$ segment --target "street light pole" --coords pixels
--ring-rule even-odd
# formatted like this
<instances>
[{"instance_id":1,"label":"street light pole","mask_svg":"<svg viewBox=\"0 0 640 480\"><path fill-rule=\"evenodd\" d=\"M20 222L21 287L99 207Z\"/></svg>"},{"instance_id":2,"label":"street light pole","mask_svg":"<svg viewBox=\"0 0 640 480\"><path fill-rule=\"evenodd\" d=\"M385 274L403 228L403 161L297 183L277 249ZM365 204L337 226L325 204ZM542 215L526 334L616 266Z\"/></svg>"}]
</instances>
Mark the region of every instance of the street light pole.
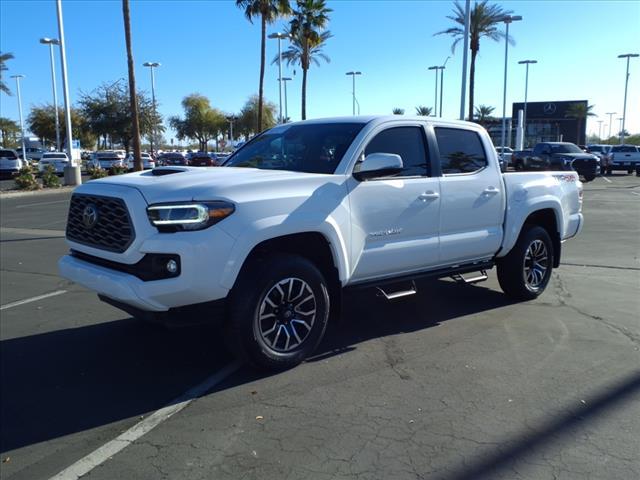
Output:
<instances>
[{"instance_id":1,"label":"street light pole","mask_svg":"<svg viewBox=\"0 0 640 480\"><path fill-rule=\"evenodd\" d=\"M146 62L142 65L150 68L151 80L152 98L152 102L154 114L154 121L152 125L152 132L150 142L150 146L151 154L153 157L154 150L153 141L156 133L155 126L155 120L157 117L157 111L155 95L155 83L154 68L161 66L161 64L157 62Z\"/></svg>"},{"instance_id":2,"label":"street light pole","mask_svg":"<svg viewBox=\"0 0 640 480\"><path fill-rule=\"evenodd\" d=\"M612 119L612 116L616 114L618 112L607 112L606 115L609 115L609 131L608 138L611 138Z\"/></svg>"},{"instance_id":3,"label":"street light pole","mask_svg":"<svg viewBox=\"0 0 640 480\"><path fill-rule=\"evenodd\" d=\"M289 120L288 111L288 105L287 86L287 82L292 80L292 78L290 77L285 77L281 79L284 84L284 111L285 109L284 118L284 122L286 122Z\"/></svg>"},{"instance_id":4,"label":"street light pole","mask_svg":"<svg viewBox=\"0 0 640 480\"><path fill-rule=\"evenodd\" d=\"M464 114L466 103L466 83L467 77L468 55L469 45L470 23L470 0L466 0L465 5L464 39L463 42L463 66L462 71L461 94L461 98L459 118L460 120L464 120Z\"/></svg>"},{"instance_id":5,"label":"street light pole","mask_svg":"<svg viewBox=\"0 0 640 480\"><path fill-rule=\"evenodd\" d=\"M538 60L525 60L517 62L520 64L526 64L525 89L524 110L522 126L523 130L524 143L527 144L526 140L527 132L526 134L527 112L528 90L528 86L529 64L536 64Z\"/></svg>"},{"instance_id":6,"label":"street light pole","mask_svg":"<svg viewBox=\"0 0 640 480\"><path fill-rule=\"evenodd\" d=\"M61 0L56 0L57 16L59 35L63 89L65 108L66 140L66 147L70 162L70 167L65 167L65 183L72 185L77 185L82 183L79 166L77 166L72 154L72 149L73 143L69 91L68 84L66 56L63 17Z\"/></svg>"},{"instance_id":7,"label":"street light pole","mask_svg":"<svg viewBox=\"0 0 640 480\"><path fill-rule=\"evenodd\" d=\"M19 115L21 134L21 142L23 159L26 163L27 161L25 143L24 127L23 120L22 105L20 83L20 79L25 78L25 75L14 75L10 77L16 80L17 93L18 99Z\"/></svg>"},{"instance_id":8,"label":"street light pole","mask_svg":"<svg viewBox=\"0 0 640 480\"><path fill-rule=\"evenodd\" d=\"M434 104L433 115L434 117L438 115L438 74L439 66L431 66L427 68L429 69L427 70L434 70L435 74L435 91Z\"/></svg>"},{"instance_id":9,"label":"street light pole","mask_svg":"<svg viewBox=\"0 0 640 480\"><path fill-rule=\"evenodd\" d=\"M55 64L53 48L54 45L58 45L60 44L59 40L45 37L40 39L40 43L43 44L49 45L50 55L50 62L52 82L53 93L53 97L55 113L56 144L56 151L61 151L59 117L58 104L56 82L55 68Z\"/></svg>"},{"instance_id":10,"label":"street light pole","mask_svg":"<svg viewBox=\"0 0 640 480\"><path fill-rule=\"evenodd\" d=\"M360 75L363 74L359 71L349 71L351 72L346 72L346 75L351 75L352 77L352 115L355 116L356 114L356 89L355 91L356 86L355 79L356 75Z\"/></svg>"},{"instance_id":11,"label":"street light pole","mask_svg":"<svg viewBox=\"0 0 640 480\"><path fill-rule=\"evenodd\" d=\"M602 141L602 126L603 122L602 120L598 120L599 128L599 133L598 135L599 141Z\"/></svg>"},{"instance_id":12,"label":"street light pole","mask_svg":"<svg viewBox=\"0 0 640 480\"><path fill-rule=\"evenodd\" d=\"M506 125L506 103L507 83L508 61L508 54L509 32L509 25L513 22L522 20L522 16L515 16L506 15L502 19L506 26L505 45L504 79L503 92L503 116L502 121L501 144L501 152L504 152L505 147Z\"/></svg>"},{"instance_id":13,"label":"street light pole","mask_svg":"<svg viewBox=\"0 0 640 480\"><path fill-rule=\"evenodd\" d=\"M283 108L282 95L283 91L282 80L282 61L281 40L285 38L290 38L290 35L278 32L268 35L268 38L278 40L278 64L279 74L278 78L279 84L279 123L283 123Z\"/></svg>"},{"instance_id":14,"label":"street light pole","mask_svg":"<svg viewBox=\"0 0 640 480\"><path fill-rule=\"evenodd\" d=\"M629 68L630 58L640 57L640 54L623 54L618 56L618 58L626 58L627 61L626 64L625 91L624 96L623 111L622 122L622 126L620 134L620 144L624 143L625 133L624 135L626 116L626 112L627 94L629 75Z\"/></svg>"}]
</instances>

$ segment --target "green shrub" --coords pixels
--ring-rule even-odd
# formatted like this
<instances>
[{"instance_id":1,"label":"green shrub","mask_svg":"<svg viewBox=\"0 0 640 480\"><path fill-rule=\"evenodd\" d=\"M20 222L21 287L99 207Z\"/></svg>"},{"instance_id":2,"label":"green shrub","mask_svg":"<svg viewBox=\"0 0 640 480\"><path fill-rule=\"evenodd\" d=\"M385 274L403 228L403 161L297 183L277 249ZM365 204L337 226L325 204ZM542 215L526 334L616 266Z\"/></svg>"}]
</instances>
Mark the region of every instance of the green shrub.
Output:
<instances>
[{"instance_id":1,"label":"green shrub","mask_svg":"<svg viewBox=\"0 0 640 480\"><path fill-rule=\"evenodd\" d=\"M36 190L40 188L40 186L37 180L32 167L30 166L25 166L19 171L19 175L15 178L15 182L18 188L22 190Z\"/></svg>"},{"instance_id":2,"label":"green shrub","mask_svg":"<svg viewBox=\"0 0 640 480\"><path fill-rule=\"evenodd\" d=\"M60 180L57 175L54 165L48 165L43 173L42 178L43 187L48 188L55 188L60 187Z\"/></svg>"},{"instance_id":3,"label":"green shrub","mask_svg":"<svg viewBox=\"0 0 640 480\"><path fill-rule=\"evenodd\" d=\"M128 172L128 168L125 166L119 166L113 165L109 170L109 174L112 175L117 175L124 174Z\"/></svg>"},{"instance_id":4,"label":"green shrub","mask_svg":"<svg viewBox=\"0 0 640 480\"><path fill-rule=\"evenodd\" d=\"M91 167L87 169L88 174L90 175L91 179L97 179L106 177L109 173L104 169L98 166L99 167Z\"/></svg>"}]
</instances>

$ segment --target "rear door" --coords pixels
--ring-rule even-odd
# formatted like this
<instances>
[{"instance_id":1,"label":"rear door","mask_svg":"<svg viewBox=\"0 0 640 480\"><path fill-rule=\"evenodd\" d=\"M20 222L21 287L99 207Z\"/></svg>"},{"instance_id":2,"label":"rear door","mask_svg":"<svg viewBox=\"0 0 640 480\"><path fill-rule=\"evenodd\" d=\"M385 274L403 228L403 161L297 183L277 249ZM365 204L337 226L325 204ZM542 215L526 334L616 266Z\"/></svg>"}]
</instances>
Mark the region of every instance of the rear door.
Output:
<instances>
[{"instance_id":1,"label":"rear door","mask_svg":"<svg viewBox=\"0 0 640 480\"><path fill-rule=\"evenodd\" d=\"M451 127L435 127L434 129L442 174L440 188L441 194L440 235L440 258L442 263L447 265L492 257L499 248L502 240L505 203L505 195L502 175L489 159L488 154L492 149L486 136L471 128Z\"/></svg>"},{"instance_id":2,"label":"rear door","mask_svg":"<svg viewBox=\"0 0 640 480\"><path fill-rule=\"evenodd\" d=\"M400 155L405 169L397 176L378 178L360 182L351 176L348 181L349 195L352 218L352 281L360 281L376 277L392 276L435 266L439 263L438 242L438 229L440 205L439 177L432 175L430 155L426 141L426 133L423 123L409 121L383 125L370 133L359 159L372 153L390 153Z\"/></svg>"}]
</instances>

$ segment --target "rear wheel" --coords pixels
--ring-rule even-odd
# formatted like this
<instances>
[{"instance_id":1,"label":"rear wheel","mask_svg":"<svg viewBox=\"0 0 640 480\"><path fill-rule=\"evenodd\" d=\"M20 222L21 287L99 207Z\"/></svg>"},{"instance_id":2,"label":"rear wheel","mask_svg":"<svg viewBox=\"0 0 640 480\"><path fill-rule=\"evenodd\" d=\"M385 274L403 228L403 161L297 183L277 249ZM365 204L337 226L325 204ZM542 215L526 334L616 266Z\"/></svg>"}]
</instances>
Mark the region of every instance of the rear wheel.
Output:
<instances>
[{"instance_id":1,"label":"rear wheel","mask_svg":"<svg viewBox=\"0 0 640 480\"><path fill-rule=\"evenodd\" d=\"M503 292L516 300L528 300L535 299L544 291L550 279L553 265L553 244L547 231L539 226L525 225L516 244L506 256L499 260L497 267L498 279Z\"/></svg>"},{"instance_id":2,"label":"rear wheel","mask_svg":"<svg viewBox=\"0 0 640 480\"><path fill-rule=\"evenodd\" d=\"M585 175L584 178L585 182L589 182L594 180L597 177L594 175Z\"/></svg>"},{"instance_id":3,"label":"rear wheel","mask_svg":"<svg viewBox=\"0 0 640 480\"><path fill-rule=\"evenodd\" d=\"M315 350L323 337L329 317L330 303L326 281L313 263L303 257L285 254L278 254L262 261L257 261L244 270L230 296L229 321L227 327L228 343L239 358L261 369L285 369L298 365Z\"/></svg>"}]
</instances>

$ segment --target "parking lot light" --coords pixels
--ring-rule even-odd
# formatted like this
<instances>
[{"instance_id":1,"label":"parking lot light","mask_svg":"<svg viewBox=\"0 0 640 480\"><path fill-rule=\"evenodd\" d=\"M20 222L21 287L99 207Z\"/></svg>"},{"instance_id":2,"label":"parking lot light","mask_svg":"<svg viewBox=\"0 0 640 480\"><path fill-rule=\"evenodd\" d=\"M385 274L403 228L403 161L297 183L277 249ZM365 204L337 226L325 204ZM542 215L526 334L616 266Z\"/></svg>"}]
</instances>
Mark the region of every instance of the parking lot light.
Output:
<instances>
[{"instance_id":1,"label":"parking lot light","mask_svg":"<svg viewBox=\"0 0 640 480\"><path fill-rule=\"evenodd\" d=\"M618 55L618 58L626 58L627 61L626 64L625 89L623 105L623 110L622 123L620 135L620 144L623 144L625 135L624 134L626 115L627 92L628 88L629 72L629 64L630 58L640 57L640 54L633 54L630 53Z\"/></svg>"},{"instance_id":2,"label":"parking lot light","mask_svg":"<svg viewBox=\"0 0 640 480\"><path fill-rule=\"evenodd\" d=\"M56 151L60 151L61 146L60 139L59 113L58 108L57 90L56 85L55 64L53 48L54 45L59 46L60 44L59 40L46 37L43 37L38 41L42 44L49 45L50 55L50 64L52 81L53 97L55 113L56 144Z\"/></svg>"},{"instance_id":3,"label":"parking lot light","mask_svg":"<svg viewBox=\"0 0 640 480\"><path fill-rule=\"evenodd\" d=\"M355 76L363 74L359 71L350 71L345 73L347 74L345 75L352 76L352 115L355 116L356 114L356 89Z\"/></svg>"},{"instance_id":4,"label":"parking lot light","mask_svg":"<svg viewBox=\"0 0 640 480\"><path fill-rule=\"evenodd\" d=\"M282 61L281 40L291 38L290 34L277 32L268 35L269 39L278 39L278 62L279 74L278 78L279 82L279 123L283 123L282 85Z\"/></svg>"},{"instance_id":5,"label":"parking lot light","mask_svg":"<svg viewBox=\"0 0 640 480\"><path fill-rule=\"evenodd\" d=\"M538 60L525 60L517 62L520 64L526 64L525 87L524 107L523 124L522 126L523 130L524 142L526 145L526 133L527 111L528 87L529 64L536 64Z\"/></svg>"},{"instance_id":6,"label":"parking lot light","mask_svg":"<svg viewBox=\"0 0 640 480\"><path fill-rule=\"evenodd\" d=\"M435 74L435 91L434 106L433 117L437 116L438 106L437 108L438 90L438 72L439 66L431 66L427 68L429 69L427 70L434 70Z\"/></svg>"},{"instance_id":7,"label":"parking lot light","mask_svg":"<svg viewBox=\"0 0 640 480\"><path fill-rule=\"evenodd\" d=\"M290 77L283 77L282 81L284 85L284 123L285 123L290 120L289 119L288 113L287 86L287 82L292 80L292 78Z\"/></svg>"},{"instance_id":8,"label":"parking lot light","mask_svg":"<svg viewBox=\"0 0 640 480\"><path fill-rule=\"evenodd\" d=\"M20 84L20 79L25 78L25 75L20 74L16 75L10 76L16 80L17 94L18 98L19 116L20 125L21 133L21 142L23 158L25 162L27 161L25 144L25 140L23 119L22 106Z\"/></svg>"},{"instance_id":9,"label":"parking lot light","mask_svg":"<svg viewBox=\"0 0 640 480\"><path fill-rule=\"evenodd\" d=\"M505 15L501 20L506 25L505 40L505 49L504 72L503 99L503 114L502 123L501 142L502 152L504 152L505 147L506 125L506 103L507 83L508 61L509 28L509 26L513 21L522 21L522 16Z\"/></svg>"},{"instance_id":10,"label":"parking lot light","mask_svg":"<svg viewBox=\"0 0 640 480\"><path fill-rule=\"evenodd\" d=\"M145 67L150 67L151 77L152 103L154 115L157 119L157 112L155 96L155 84L154 69L162 65L157 62L146 62L142 65ZM155 121L152 126L152 132L150 142L150 147L151 155L153 155L154 149L153 143L155 134L156 134L155 127Z\"/></svg>"}]
</instances>

